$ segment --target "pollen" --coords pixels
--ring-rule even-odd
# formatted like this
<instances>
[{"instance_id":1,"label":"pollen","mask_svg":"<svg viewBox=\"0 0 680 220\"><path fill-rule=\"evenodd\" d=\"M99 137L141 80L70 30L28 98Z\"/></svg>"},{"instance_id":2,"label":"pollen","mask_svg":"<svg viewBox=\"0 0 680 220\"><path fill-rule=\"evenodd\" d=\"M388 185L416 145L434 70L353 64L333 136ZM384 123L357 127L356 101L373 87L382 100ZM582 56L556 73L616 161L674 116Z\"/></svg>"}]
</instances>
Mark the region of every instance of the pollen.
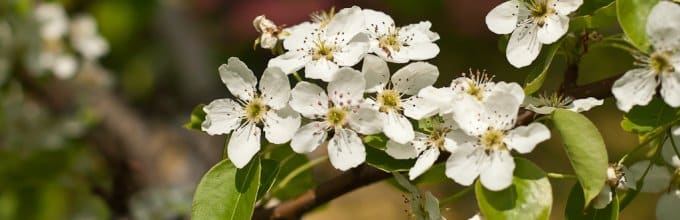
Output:
<instances>
[{"instance_id":1,"label":"pollen","mask_svg":"<svg viewBox=\"0 0 680 220\"><path fill-rule=\"evenodd\" d=\"M530 15L539 27L543 27L548 16L550 16L556 13L556 12L553 8L548 6L548 4L546 0L537 0L531 2L529 7L528 7L530 11Z\"/></svg>"},{"instance_id":2,"label":"pollen","mask_svg":"<svg viewBox=\"0 0 680 220\"><path fill-rule=\"evenodd\" d=\"M334 59L333 55L336 49L337 48L333 45L327 44L327 42L322 40L320 40L315 43L315 46L312 52L312 59L314 60L318 60L322 58L323 58L329 61L333 61Z\"/></svg>"},{"instance_id":3,"label":"pollen","mask_svg":"<svg viewBox=\"0 0 680 220\"><path fill-rule=\"evenodd\" d=\"M489 154L494 151L499 150L504 150L508 148L504 144L503 140L505 136L504 132L496 129L492 128L488 130L481 136L480 143L484 149L485 153Z\"/></svg>"},{"instance_id":4,"label":"pollen","mask_svg":"<svg viewBox=\"0 0 680 220\"><path fill-rule=\"evenodd\" d=\"M340 126L344 125L345 122L348 114L347 110L336 106L329 109L326 116L326 121L330 124L334 126Z\"/></svg>"},{"instance_id":5,"label":"pollen","mask_svg":"<svg viewBox=\"0 0 680 220\"><path fill-rule=\"evenodd\" d=\"M400 110L401 108L401 101L400 94L396 91L389 89L381 92L377 97L377 101L380 106L379 109L380 112L385 112L393 110Z\"/></svg>"},{"instance_id":6,"label":"pollen","mask_svg":"<svg viewBox=\"0 0 680 220\"><path fill-rule=\"evenodd\" d=\"M264 103L262 99L259 97L255 97L246 104L245 108L246 112L246 119L253 122L258 123L262 122L262 119L263 121L265 115L269 109Z\"/></svg>"},{"instance_id":7,"label":"pollen","mask_svg":"<svg viewBox=\"0 0 680 220\"><path fill-rule=\"evenodd\" d=\"M429 134L428 139L429 145L432 146L439 148L441 150L445 150L445 138L449 131L450 133L450 129L446 127L438 127L440 128L436 128Z\"/></svg>"},{"instance_id":8,"label":"pollen","mask_svg":"<svg viewBox=\"0 0 680 220\"><path fill-rule=\"evenodd\" d=\"M665 73L673 72L675 71L673 66L670 60L671 55L670 52L664 51L660 52L656 52L651 55L649 59L649 67L659 75Z\"/></svg>"},{"instance_id":9,"label":"pollen","mask_svg":"<svg viewBox=\"0 0 680 220\"><path fill-rule=\"evenodd\" d=\"M390 28L390 31L386 34L380 37L379 40L379 48L381 48L384 52L388 54L388 56L391 56L391 51L393 51L397 52L401 50L402 44L399 40L398 29L392 28Z\"/></svg>"}]
</instances>

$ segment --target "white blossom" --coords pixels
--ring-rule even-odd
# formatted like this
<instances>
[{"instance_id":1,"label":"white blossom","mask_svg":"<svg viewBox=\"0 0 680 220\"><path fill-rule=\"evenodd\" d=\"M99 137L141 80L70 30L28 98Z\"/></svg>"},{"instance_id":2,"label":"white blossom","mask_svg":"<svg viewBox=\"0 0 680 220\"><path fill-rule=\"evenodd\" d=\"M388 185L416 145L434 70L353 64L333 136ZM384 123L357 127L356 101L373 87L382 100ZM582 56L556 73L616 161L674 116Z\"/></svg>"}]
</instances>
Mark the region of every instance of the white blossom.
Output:
<instances>
[{"instance_id":1,"label":"white blossom","mask_svg":"<svg viewBox=\"0 0 680 220\"><path fill-rule=\"evenodd\" d=\"M478 176L483 186L489 190L498 191L506 188L511 185L515 163L509 151L514 150L521 154L530 153L537 144L550 138L550 131L545 125L538 123L532 123L526 126L521 126L514 128L518 110L524 98L523 89L516 83L499 82L494 84L486 84L491 86L480 87L468 82L467 86L460 84L461 89L467 87L466 91L452 108L453 116L460 129L455 133L456 149L446 163L446 175L461 185L471 185Z\"/></svg>"},{"instance_id":2,"label":"white blossom","mask_svg":"<svg viewBox=\"0 0 680 220\"><path fill-rule=\"evenodd\" d=\"M411 60L425 60L433 58L439 53L440 49L434 42L440 38L438 34L430 30L432 24L428 21L424 21L402 27L396 27L394 20L388 15L382 12L364 8L363 13L366 23L365 31L369 34L370 42L370 51L390 62L401 63L405 63Z\"/></svg>"},{"instance_id":3,"label":"white blossom","mask_svg":"<svg viewBox=\"0 0 680 220\"><path fill-rule=\"evenodd\" d=\"M600 192L592 201L593 208L598 209L602 209L607 207L611 202L613 198L613 190L618 188L622 189L625 188L626 180L624 174L624 167L619 164L610 164L606 171L607 175L607 179Z\"/></svg>"},{"instance_id":4,"label":"white blossom","mask_svg":"<svg viewBox=\"0 0 680 220\"><path fill-rule=\"evenodd\" d=\"M109 49L108 42L98 33L96 21L91 15L79 15L71 21L70 41L73 48L81 54L86 60L95 60L108 53Z\"/></svg>"},{"instance_id":5,"label":"white blossom","mask_svg":"<svg viewBox=\"0 0 680 220\"><path fill-rule=\"evenodd\" d=\"M274 58L269 60L268 67L280 67L285 73L289 74L299 70L305 67L305 77L313 79L320 79L327 82L332 80L340 67L352 66L360 62L369 49L368 37L362 32L364 25L363 16L359 7L354 7L342 9L329 20L327 24L323 23L310 23L308 22L295 26L294 30L286 39L282 45L287 52Z\"/></svg>"},{"instance_id":6,"label":"white blossom","mask_svg":"<svg viewBox=\"0 0 680 220\"><path fill-rule=\"evenodd\" d=\"M444 117L444 121L440 122L436 122L431 131L427 133L416 132L414 139L404 144L399 143L391 139L386 143L386 153L396 159L410 159L417 158L417 159L414 165L409 171L409 176L410 180L413 180L430 168L438 158L441 151L454 151L457 143L452 139L456 138L453 132L457 127L451 117Z\"/></svg>"},{"instance_id":7,"label":"white blossom","mask_svg":"<svg viewBox=\"0 0 680 220\"><path fill-rule=\"evenodd\" d=\"M265 137L270 143L281 144L289 141L298 129L301 123L299 115L288 106L291 90L287 76L278 68L267 68L264 72L256 91L257 80L251 70L238 58L230 57L227 64L220 65L219 70L220 78L230 92L237 99L216 99L202 109L207 114L201 129L211 135L232 133L227 146L228 157L236 167L243 168L260 149L261 126L264 131Z\"/></svg>"},{"instance_id":8,"label":"white blossom","mask_svg":"<svg viewBox=\"0 0 680 220\"><path fill-rule=\"evenodd\" d=\"M438 68L431 64L424 62L416 62L408 64L400 69L390 78L390 73L387 64L384 60L372 55L367 55L364 59L363 67L362 71L366 81L366 92L371 93L376 93L375 97L367 100L367 103L374 109L379 111L383 124L383 131L388 138L403 145L414 138L414 133L413 128L410 122L404 115L411 117L409 113L416 112L424 106L416 107L425 103L414 103L412 96L416 95L422 88L430 86L435 83L439 73Z\"/></svg>"},{"instance_id":9,"label":"white blossom","mask_svg":"<svg viewBox=\"0 0 680 220\"><path fill-rule=\"evenodd\" d=\"M67 33L68 29L68 18L64 9L62 5L57 3L42 3L37 5L34 12L34 15L40 27L40 34L42 39L56 40L60 39Z\"/></svg>"},{"instance_id":10,"label":"white blossom","mask_svg":"<svg viewBox=\"0 0 680 220\"><path fill-rule=\"evenodd\" d=\"M530 65L537 58L543 44L552 44L566 34L569 26L569 19L568 14L576 10L583 2L583 0L534 0L530 1L514 0L509 0L497 6L489 12L485 19L488 27L491 31L497 34L511 34L506 50L506 56L509 62L514 66L519 68Z\"/></svg>"},{"instance_id":11,"label":"white blossom","mask_svg":"<svg viewBox=\"0 0 680 220\"><path fill-rule=\"evenodd\" d=\"M260 38L259 36L258 41L262 48L271 49L275 47L278 41L283 39L289 34L285 29L280 26L278 26L271 20L267 19L265 15L261 15L256 17L253 21L253 25L257 32L261 33Z\"/></svg>"},{"instance_id":12,"label":"white blossom","mask_svg":"<svg viewBox=\"0 0 680 220\"><path fill-rule=\"evenodd\" d=\"M527 109L536 113L545 115L550 114L557 109L560 108L568 110L575 112L582 112L590 110L594 107L599 106L603 104L603 100L591 97L580 99L573 99L569 97L564 97L553 95L554 96L546 97L542 96L538 98L532 97L526 97L523 105Z\"/></svg>"},{"instance_id":13,"label":"white blossom","mask_svg":"<svg viewBox=\"0 0 680 220\"><path fill-rule=\"evenodd\" d=\"M344 171L357 166L365 161L366 154L364 145L357 133L369 135L379 133L382 127L377 111L369 108L362 107L364 102L363 95L365 88L365 81L362 73L350 68L341 68L338 72L336 78L328 84L327 93L317 85L307 82L299 82L292 91L292 97L290 101L290 106L305 117L314 120L303 126L295 134L291 142L291 146L294 151L300 153L311 152L326 141L328 130L334 130L334 135L328 143L328 153L331 164L336 168Z\"/></svg>"},{"instance_id":14,"label":"white blossom","mask_svg":"<svg viewBox=\"0 0 680 220\"><path fill-rule=\"evenodd\" d=\"M653 47L653 51L649 56L645 55L636 55L642 67L627 71L624 75L615 82L612 88L612 92L616 99L618 108L623 111L628 112L634 105L647 105L656 93L657 87L661 86L660 93L667 104L673 107L680 107L680 5L666 1L662 1L655 5L652 9L647 20L646 33Z\"/></svg>"}]
</instances>

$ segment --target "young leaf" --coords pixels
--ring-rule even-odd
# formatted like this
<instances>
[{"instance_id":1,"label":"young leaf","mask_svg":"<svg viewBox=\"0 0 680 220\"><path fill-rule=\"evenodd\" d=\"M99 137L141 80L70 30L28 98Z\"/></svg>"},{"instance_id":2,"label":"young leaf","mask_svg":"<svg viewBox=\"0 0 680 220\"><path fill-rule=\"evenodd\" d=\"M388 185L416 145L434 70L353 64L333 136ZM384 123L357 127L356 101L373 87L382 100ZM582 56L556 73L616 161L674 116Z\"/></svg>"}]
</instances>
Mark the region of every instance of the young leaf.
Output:
<instances>
[{"instance_id":1,"label":"young leaf","mask_svg":"<svg viewBox=\"0 0 680 220\"><path fill-rule=\"evenodd\" d=\"M509 219L549 219L553 200L552 197L551 185L544 171L528 160L515 157L516 168L514 169L512 185L504 190L498 191L491 191L484 188L479 180L475 185L475 192L480 210L483 216L487 219L496 219L500 220Z\"/></svg>"},{"instance_id":2,"label":"young leaf","mask_svg":"<svg viewBox=\"0 0 680 220\"><path fill-rule=\"evenodd\" d=\"M632 43L642 52L647 52L650 46L649 40L647 39L646 28L647 18L652 8L660 0L617 0L616 4L618 21L621 27Z\"/></svg>"},{"instance_id":3,"label":"young leaf","mask_svg":"<svg viewBox=\"0 0 680 220\"><path fill-rule=\"evenodd\" d=\"M372 147L368 146L366 149L366 163L372 166L387 172L407 171L414 165L415 161L414 159L406 160L399 160L392 157L383 151L379 149Z\"/></svg>"},{"instance_id":4,"label":"young leaf","mask_svg":"<svg viewBox=\"0 0 680 220\"><path fill-rule=\"evenodd\" d=\"M606 170L608 166L608 162L607 153L604 142L600 133L595 125L582 114L562 109L557 109L553 114L552 119L564 142L566 152L576 175L583 189L586 206L599 193L606 180Z\"/></svg>"},{"instance_id":5,"label":"young leaf","mask_svg":"<svg viewBox=\"0 0 680 220\"><path fill-rule=\"evenodd\" d=\"M561 44L561 40L548 46L543 49L541 54L534 63L533 67L530 71L525 81L524 91L526 95L533 94L541 88L548 73L548 71L553 59L559 48Z\"/></svg>"},{"instance_id":6,"label":"young leaf","mask_svg":"<svg viewBox=\"0 0 680 220\"><path fill-rule=\"evenodd\" d=\"M291 172L300 166L301 166L310 162L306 155L293 152L289 145L281 145L272 150L268 156L268 159L272 159L279 162L279 171L276 177L276 181L280 181L287 177ZM315 186L316 184L313 178L311 170L307 170L298 174L288 182L286 186L280 189L277 185L281 182L275 182L271 192L273 196L281 200L292 198L301 194Z\"/></svg>"},{"instance_id":7,"label":"young leaf","mask_svg":"<svg viewBox=\"0 0 680 220\"><path fill-rule=\"evenodd\" d=\"M213 219L244 220L251 219L260 181L261 170L259 158L255 157L247 166L242 169L238 169L228 160L223 160L209 170L201 180L195 192L192 207L192 219L196 219L200 220L207 219Z\"/></svg>"},{"instance_id":8,"label":"young leaf","mask_svg":"<svg viewBox=\"0 0 680 220\"><path fill-rule=\"evenodd\" d=\"M266 159L262 159L261 164L261 169L260 186L258 190L257 197L258 200L264 196L270 189L274 183L277 175L279 171L279 164L276 160Z\"/></svg>"},{"instance_id":9,"label":"young leaf","mask_svg":"<svg viewBox=\"0 0 680 220\"><path fill-rule=\"evenodd\" d=\"M184 128L192 130L202 131L201 129L201 125L202 123L205 119L206 114L203 110L204 104L198 104L192 111L190 118L190 120L183 125Z\"/></svg>"},{"instance_id":10,"label":"young leaf","mask_svg":"<svg viewBox=\"0 0 680 220\"><path fill-rule=\"evenodd\" d=\"M668 106L664 101L657 97L652 100L647 106L636 106L627 113L626 113L622 122L621 123L621 127L626 131L631 132L635 132L639 134L643 134L652 131L653 129L671 121L676 115L678 111Z\"/></svg>"},{"instance_id":11,"label":"young leaf","mask_svg":"<svg viewBox=\"0 0 680 220\"><path fill-rule=\"evenodd\" d=\"M386 144L389 139L385 135L381 133L381 134L372 135L368 135L363 138L363 141L366 145L377 149L384 150L386 149Z\"/></svg>"},{"instance_id":12,"label":"young leaf","mask_svg":"<svg viewBox=\"0 0 680 220\"><path fill-rule=\"evenodd\" d=\"M609 205L602 209L596 209L591 206L584 209L585 202L584 200L582 188L578 182L572 188L569 195L565 209L565 219L569 220L592 219L607 219L614 220L618 219L619 209L619 200L617 195L615 191L613 191L612 196L612 200Z\"/></svg>"},{"instance_id":13,"label":"young leaf","mask_svg":"<svg viewBox=\"0 0 680 220\"><path fill-rule=\"evenodd\" d=\"M418 185L435 184L442 183L446 181L450 181L451 180L447 178L445 174L445 169L446 165L445 161L440 163L435 164L429 169L424 173L416 178L413 182L414 184Z\"/></svg>"},{"instance_id":14,"label":"young leaf","mask_svg":"<svg viewBox=\"0 0 680 220\"><path fill-rule=\"evenodd\" d=\"M425 192L425 197L424 201L419 189L414 185L408 181L405 177L397 172L393 172L394 178L399 185L407 190L411 194L409 198L409 202L411 205L412 214L419 220L438 220L442 219L439 207L439 202L437 198L429 192Z\"/></svg>"}]
</instances>

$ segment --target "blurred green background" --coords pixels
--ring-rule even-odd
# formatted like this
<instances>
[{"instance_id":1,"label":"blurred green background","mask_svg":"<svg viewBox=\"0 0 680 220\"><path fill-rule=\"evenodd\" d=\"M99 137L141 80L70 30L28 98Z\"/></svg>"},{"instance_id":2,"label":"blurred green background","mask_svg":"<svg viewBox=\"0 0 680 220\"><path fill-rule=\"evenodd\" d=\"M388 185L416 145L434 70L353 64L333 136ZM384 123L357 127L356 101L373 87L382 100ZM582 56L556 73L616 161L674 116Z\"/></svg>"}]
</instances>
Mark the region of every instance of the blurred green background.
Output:
<instances>
[{"instance_id":1,"label":"blurred green background","mask_svg":"<svg viewBox=\"0 0 680 220\"><path fill-rule=\"evenodd\" d=\"M0 147L0 219L188 219L193 189L203 173L220 159L224 137L213 137L193 131L184 130L181 126L195 105L230 95L217 76L217 67L231 56L239 57L257 73L261 73L272 54L260 48L253 50L253 42L258 35L252 26L252 18L263 13L277 23L291 26L307 19L311 12L354 5L385 11L401 26L427 19L433 23L432 30L441 34L439 56L429 61L439 67L441 75L437 85L446 87L452 79L469 70L485 70L501 81L523 82L528 69L516 69L509 65L499 47L499 36L488 31L484 22L485 14L501 1L432 0L424 1L399 0L331 1L309 0L158 0L62 0L69 14L90 13L97 19L100 32L110 42L111 52L101 60L101 64L113 77L113 103L102 101L104 106L52 113L38 103L9 99L2 100L3 119L0 123L2 143ZM401 192L383 182L353 192L308 215L306 219L409 219ZM619 125L622 115L615 107L613 100L607 99L605 105L587 113L604 135L611 161L615 161L637 144L636 136L623 132ZM624 72L631 67L633 58L622 50L594 47L581 59L579 83L585 83ZM568 160L559 141L557 137L535 149L528 157L547 171L571 173ZM654 217L655 195L643 195L622 213L621 219L649 219ZM478 212L473 195L469 195L449 205L442 213L449 219L466 219ZM554 197L553 219L562 219L566 197L575 180L552 180ZM126 141L107 137L117 126L106 126L108 120L116 120L115 114L132 115L132 123L121 120L123 130L130 130L137 136L134 149ZM66 135L54 144L50 136L69 129L61 126L69 120L88 121L85 133L73 137ZM544 89L552 92L560 82L565 66L564 56L555 60ZM461 188L450 180L442 184L423 186L442 199ZM320 181L339 173L325 164L315 169L315 179ZM8 119L29 117L35 123L19 128ZM17 7L32 7L32 1L4 0L16 3ZM601 30L605 35L619 32L616 26ZM96 96L104 101L109 96ZM392 65L394 71L400 65Z\"/></svg>"}]
</instances>

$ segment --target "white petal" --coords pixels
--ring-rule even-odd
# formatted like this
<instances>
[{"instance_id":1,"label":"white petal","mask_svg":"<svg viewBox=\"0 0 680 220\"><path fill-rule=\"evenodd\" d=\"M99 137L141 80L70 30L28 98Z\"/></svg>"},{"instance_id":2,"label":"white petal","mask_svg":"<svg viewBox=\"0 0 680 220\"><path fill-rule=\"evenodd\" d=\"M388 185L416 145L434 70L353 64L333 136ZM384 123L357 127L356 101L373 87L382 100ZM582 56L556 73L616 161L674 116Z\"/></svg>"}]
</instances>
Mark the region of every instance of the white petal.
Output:
<instances>
[{"instance_id":1,"label":"white petal","mask_svg":"<svg viewBox=\"0 0 680 220\"><path fill-rule=\"evenodd\" d=\"M376 37L382 35L387 34L389 30L395 28L395 24L392 18L388 15L382 12L369 9L363 9L362 13L363 13L365 21L367 31L376 36Z\"/></svg>"},{"instance_id":2,"label":"white petal","mask_svg":"<svg viewBox=\"0 0 680 220\"><path fill-rule=\"evenodd\" d=\"M403 102L404 115L417 120L418 120L438 114L441 115L449 113L453 104L456 95L453 90L446 88L437 88L429 86L420 90L417 96L411 97Z\"/></svg>"},{"instance_id":3,"label":"white petal","mask_svg":"<svg viewBox=\"0 0 680 220\"><path fill-rule=\"evenodd\" d=\"M536 145L544 141L549 139L551 135L550 130L544 125L540 123L532 123L526 126L520 126L509 131L504 139L504 143L511 149L513 149L520 153L525 154L530 152L534 149Z\"/></svg>"},{"instance_id":4,"label":"white petal","mask_svg":"<svg viewBox=\"0 0 680 220\"><path fill-rule=\"evenodd\" d=\"M410 45L403 48L401 49L407 54L409 59L412 60L426 60L431 59L437 56L440 51L440 49L437 44L426 42L428 43L419 43Z\"/></svg>"},{"instance_id":5,"label":"white petal","mask_svg":"<svg viewBox=\"0 0 680 220\"><path fill-rule=\"evenodd\" d=\"M365 81L363 75L359 72L351 68L343 68L337 71L335 79L329 83L327 89L331 100L335 105L342 106L347 106L358 105L363 98L363 94L365 89Z\"/></svg>"},{"instance_id":6,"label":"white petal","mask_svg":"<svg viewBox=\"0 0 680 220\"><path fill-rule=\"evenodd\" d=\"M535 113L547 115L552 113L552 112L556 110L556 108L554 107L545 106L537 107L531 104L530 104L525 108L528 110L535 112Z\"/></svg>"},{"instance_id":7,"label":"white petal","mask_svg":"<svg viewBox=\"0 0 680 220\"><path fill-rule=\"evenodd\" d=\"M433 42L440 39L440 36L436 33L431 31L432 23L429 21L421 21L421 22L413 24L408 25L403 27L399 30L399 39L404 41L408 45L414 45L420 43L428 43Z\"/></svg>"},{"instance_id":8,"label":"white petal","mask_svg":"<svg viewBox=\"0 0 680 220\"><path fill-rule=\"evenodd\" d=\"M450 152L457 152L460 147L461 149L461 146L470 145L476 145L480 139L476 136L470 136L466 134L466 133L459 129L452 128L453 130L447 133L445 141L445 149Z\"/></svg>"},{"instance_id":9,"label":"white petal","mask_svg":"<svg viewBox=\"0 0 680 220\"><path fill-rule=\"evenodd\" d=\"M241 118L245 113L243 108L236 102L230 99L218 99L213 101L209 104L203 107L203 110L206 114L205 120L202 123L201 129L211 135L226 134L230 133L234 129L239 125Z\"/></svg>"},{"instance_id":10,"label":"white petal","mask_svg":"<svg viewBox=\"0 0 680 220\"><path fill-rule=\"evenodd\" d=\"M362 141L354 131L338 127L335 130L335 134L328 144L328 154L331 164L336 168L343 171L356 167L365 161L366 154L364 145L363 145Z\"/></svg>"},{"instance_id":11,"label":"white petal","mask_svg":"<svg viewBox=\"0 0 680 220\"><path fill-rule=\"evenodd\" d=\"M414 62L416 63L411 63L398 70L392 77L391 80L395 90L402 94L412 95L416 95L420 89L430 86L436 82L439 72L438 68L435 66L426 62Z\"/></svg>"},{"instance_id":12,"label":"white petal","mask_svg":"<svg viewBox=\"0 0 680 220\"><path fill-rule=\"evenodd\" d=\"M485 19L485 21L490 31L491 31L497 34L509 34L515 29L518 22L518 18L520 7L524 8L525 6L520 2L516 0L509 0L497 6L488 13Z\"/></svg>"},{"instance_id":13,"label":"white petal","mask_svg":"<svg viewBox=\"0 0 680 220\"><path fill-rule=\"evenodd\" d=\"M288 77L278 68L276 67L266 68L263 74L261 80L259 84L259 89L261 93L263 99L266 104L274 109L280 109L286 106L289 100L291 91L289 82Z\"/></svg>"},{"instance_id":14,"label":"white petal","mask_svg":"<svg viewBox=\"0 0 680 220\"><path fill-rule=\"evenodd\" d=\"M345 46L341 47L333 54L334 60L339 66L353 66L360 62L369 50L369 40L366 34L361 33L357 35L352 39L350 43Z\"/></svg>"},{"instance_id":15,"label":"white petal","mask_svg":"<svg viewBox=\"0 0 680 220\"><path fill-rule=\"evenodd\" d=\"M542 45L539 41L537 35L538 30L538 26L533 24L525 24L519 26L512 34L508 43L506 51L506 57L511 64L515 67L519 68L527 66L531 64L536 58L540 52Z\"/></svg>"},{"instance_id":16,"label":"white petal","mask_svg":"<svg viewBox=\"0 0 680 220\"><path fill-rule=\"evenodd\" d=\"M343 44L347 42L351 39L355 37L355 35L363 31L365 26L364 16L360 7L354 6L350 8L346 8L342 9L336 13L328 24L326 33L327 39L333 39L339 44Z\"/></svg>"},{"instance_id":17,"label":"white petal","mask_svg":"<svg viewBox=\"0 0 680 220\"><path fill-rule=\"evenodd\" d=\"M279 67L285 74L290 74L303 68L311 59L309 56L305 56L305 54L301 52L297 51L290 51L271 59L268 62L268 67Z\"/></svg>"},{"instance_id":18,"label":"white petal","mask_svg":"<svg viewBox=\"0 0 680 220\"><path fill-rule=\"evenodd\" d=\"M594 98L592 97L588 97L590 98L580 99L574 100L571 104L567 106L567 109L571 111L578 112L582 112L587 111L593 108L594 107L599 106L603 104L603 100Z\"/></svg>"},{"instance_id":19,"label":"white petal","mask_svg":"<svg viewBox=\"0 0 680 220\"><path fill-rule=\"evenodd\" d=\"M440 153L438 149L436 148L429 148L431 149L426 150L419 156L414 165L409 171L409 180L413 180L429 169L434 163L438 158Z\"/></svg>"},{"instance_id":20,"label":"white petal","mask_svg":"<svg viewBox=\"0 0 680 220\"><path fill-rule=\"evenodd\" d=\"M680 127L675 127L677 128L674 128L673 132L672 130L673 135L675 135L680 136Z\"/></svg>"},{"instance_id":21,"label":"white petal","mask_svg":"<svg viewBox=\"0 0 680 220\"><path fill-rule=\"evenodd\" d=\"M641 192L653 193L657 193L667 189L671 180L670 172L666 167L662 166L652 165L649 170L644 180L644 184L642 187ZM641 179L650 162L649 160L643 160L645 161L640 161L632 165L629 169L630 173L627 177L633 186L638 183L636 182Z\"/></svg>"},{"instance_id":22,"label":"white petal","mask_svg":"<svg viewBox=\"0 0 680 220\"><path fill-rule=\"evenodd\" d=\"M308 48L313 46L313 42L307 40L312 37L316 37L319 32L315 30L319 28L318 24L314 24L309 22L303 22L303 23L293 26L289 28L285 29L290 35L285 39L283 43L283 47L291 52L303 48Z\"/></svg>"},{"instance_id":23,"label":"white petal","mask_svg":"<svg viewBox=\"0 0 680 220\"><path fill-rule=\"evenodd\" d=\"M566 16L567 15L574 11L575 11L582 5L583 1L584 0L552 0L550 3L554 4L554 8L558 13L558 14Z\"/></svg>"},{"instance_id":24,"label":"white petal","mask_svg":"<svg viewBox=\"0 0 680 220\"><path fill-rule=\"evenodd\" d=\"M72 56L67 54L64 54L57 56L54 61L52 68L52 70L55 75L56 76L61 79L65 79L72 78L75 74L77 70L78 66L76 59Z\"/></svg>"},{"instance_id":25,"label":"white petal","mask_svg":"<svg viewBox=\"0 0 680 220\"><path fill-rule=\"evenodd\" d=\"M366 92L376 92L384 88L389 80L390 74L388 66L386 62L382 59L374 55L368 55L364 57L362 68L362 72L364 76L366 83Z\"/></svg>"},{"instance_id":26,"label":"white petal","mask_svg":"<svg viewBox=\"0 0 680 220\"><path fill-rule=\"evenodd\" d=\"M524 97L524 90L516 83L512 83L498 82L484 101L486 114L482 116L489 120L489 124L496 129L507 130L513 127L518 113L519 108L523 101Z\"/></svg>"},{"instance_id":27,"label":"white petal","mask_svg":"<svg viewBox=\"0 0 680 220\"><path fill-rule=\"evenodd\" d=\"M314 151L317 147L323 143L326 139L327 132L326 131L327 126L325 122L321 122L313 121L303 126L296 132L291 141L290 145L293 150L298 153L305 153Z\"/></svg>"},{"instance_id":28,"label":"white petal","mask_svg":"<svg viewBox=\"0 0 680 220\"><path fill-rule=\"evenodd\" d=\"M243 168L252 158L260 149L260 139L261 133L260 128L255 125L255 123L249 123L235 130L232 134L229 140L227 147L228 157L237 168Z\"/></svg>"},{"instance_id":29,"label":"white petal","mask_svg":"<svg viewBox=\"0 0 680 220\"><path fill-rule=\"evenodd\" d=\"M659 199L657 203L656 212L656 218L659 220L675 220L680 218L680 210L677 208L680 207L680 190L676 189L662 195Z\"/></svg>"},{"instance_id":30,"label":"white petal","mask_svg":"<svg viewBox=\"0 0 680 220\"><path fill-rule=\"evenodd\" d=\"M394 141L398 143L404 144L413 139L415 134L412 126L410 122L407 118L400 114L396 112L392 111L388 111L388 112L380 114L383 122L383 131L387 137Z\"/></svg>"},{"instance_id":31,"label":"white petal","mask_svg":"<svg viewBox=\"0 0 680 220\"><path fill-rule=\"evenodd\" d=\"M488 165L482 168L480 175L480 180L483 186L488 189L494 191L499 191L509 187L512 183L513 172L515 167L515 164L513 159L509 152L504 150L499 150L491 153L488 157Z\"/></svg>"},{"instance_id":32,"label":"white petal","mask_svg":"<svg viewBox=\"0 0 680 220\"><path fill-rule=\"evenodd\" d=\"M326 114L328 107L329 99L325 92L322 88L314 84L307 82L299 82L291 92L291 99L289 103L292 108L296 111L303 115L304 117L313 119L318 118Z\"/></svg>"},{"instance_id":33,"label":"white petal","mask_svg":"<svg viewBox=\"0 0 680 220\"><path fill-rule=\"evenodd\" d=\"M676 134L674 134L671 138L672 138L672 142L670 138L669 138L663 145L662 155L667 164L668 164L676 168L680 168L680 158L679 158L677 153L675 152L680 152L680 135ZM673 143L675 143L675 150L673 148Z\"/></svg>"},{"instance_id":34,"label":"white petal","mask_svg":"<svg viewBox=\"0 0 680 220\"><path fill-rule=\"evenodd\" d=\"M293 137L296 132L300 127L301 121L299 114L289 107L287 106L279 110L269 110L266 114L264 121L265 125L264 127L265 137L270 143L277 144L282 144L288 142Z\"/></svg>"},{"instance_id":35,"label":"white petal","mask_svg":"<svg viewBox=\"0 0 680 220\"><path fill-rule=\"evenodd\" d=\"M540 42L544 44L552 44L566 34L569 24L569 19L567 16L559 15L552 15L545 18L545 22L543 26L539 28L537 33L537 37Z\"/></svg>"},{"instance_id":36,"label":"white petal","mask_svg":"<svg viewBox=\"0 0 680 220\"><path fill-rule=\"evenodd\" d=\"M235 57L230 57L227 64L223 64L218 68L220 77L222 81L227 87L230 92L236 97L243 100L250 100L255 93L255 88L257 81L252 71L248 68L244 62Z\"/></svg>"},{"instance_id":37,"label":"white petal","mask_svg":"<svg viewBox=\"0 0 680 220\"><path fill-rule=\"evenodd\" d=\"M647 19L646 31L651 43L657 51L671 50L680 47L680 6L674 3L667 1L661 1L653 7Z\"/></svg>"},{"instance_id":38,"label":"white petal","mask_svg":"<svg viewBox=\"0 0 680 220\"><path fill-rule=\"evenodd\" d=\"M380 117L380 113L373 109L367 108L358 108L355 112L351 112L349 117L349 121L350 127L356 131L361 134L370 135L380 133L382 130L382 125L383 123Z\"/></svg>"},{"instance_id":39,"label":"white petal","mask_svg":"<svg viewBox=\"0 0 680 220\"><path fill-rule=\"evenodd\" d=\"M656 91L657 83L654 72L644 69L632 69L627 72L612 85L612 92L616 99L618 108L623 111L628 112L634 105L647 105L651 100Z\"/></svg>"},{"instance_id":40,"label":"white petal","mask_svg":"<svg viewBox=\"0 0 680 220\"><path fill-rule=\"evenodd\" d=\"M680 106L680 70L676 72L667 73L661 74L661 89L660 93L666 103L670 106L675 108Z\"/></svg>"},{"instance_id":41,"label":"white petal","mask_svg":"<svg viewBox=\"0 0 680 220\"><path fill-rule=\"evenodd\" d=\"M337 64L333 62L327 60L323 58L313 61L307 63L305 67L305 77L313 79L320 79L326 82L331 81L334 77L339 68Z\"/></svg>"},{"instance_id":42,"label":"white petal","mask_svg":"<svg viewBox=\"0 0 680 220\"><path fill-rule=\"evenodd\" d=\"M484 116L487 114L482 103L478 102L477 99L469 95L465 95L456 100L456 104L451 107L454 119L462 131L471 136L477 136L483 134L489 127L489 120Z\"/></svg>"},{"instance_id":43,"label":"white petal","mask_svg":"<svg viewBox=\"0 0 680 220\"><path fill-rule=\"evenodd\" d=\"M385 152L389 155L396 159L410 159L418 157L418 155L428 147L427 145L428 135L418 132L416 132L414 139L408 143L404 144L400 144L392 140L389 140L386 145L386 149Z\"/></svg>"},{"instance_id":44,"label":"white petal","mask_svg":"<svg viewBox=\"0 0 680 220\"><path fill-rule=\"evenodd\" d=\"M607 184L605 184L599 194L594 198L592 202L593 208L598 209L602 209L606 207L612 200L612 194L611 187Z\"/></svg>"},{"instance_id":45,"label":"white petal","mask_svg":"<svg viewBox=\"0 0 680 220\"><path fill-rule=\"evenodd\" d=\"M460 145L456 151L452 152L446 163L446 170L445 172L446 176L452 179L457 183L462 185L467 186L471 185L480 173L481 163L480 165L481 160L485 153L479 150L470 144L466 144L464 145Z\"/></svg>"}]
</instances>

